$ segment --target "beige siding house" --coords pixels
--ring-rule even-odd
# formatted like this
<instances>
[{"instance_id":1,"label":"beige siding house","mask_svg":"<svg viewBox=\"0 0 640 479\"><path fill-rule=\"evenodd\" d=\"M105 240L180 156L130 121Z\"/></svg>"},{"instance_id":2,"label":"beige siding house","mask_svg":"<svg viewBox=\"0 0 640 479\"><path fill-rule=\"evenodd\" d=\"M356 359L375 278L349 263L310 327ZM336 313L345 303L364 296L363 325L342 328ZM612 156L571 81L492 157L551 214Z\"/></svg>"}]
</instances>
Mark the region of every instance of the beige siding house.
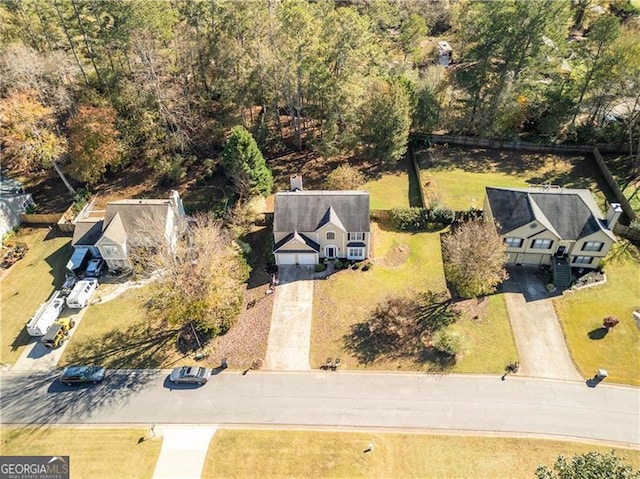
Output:
<instances>
[{"instance_id":1,"label":"beige siding house","mask_svg":"<svg viewBox=\"0 0 640 479\"><path fill-rule=\"evenodd\" d=\"M132 246L152 246L162 242L174 247L178 237L179 227L185 216L183 205L178 193L174 190L168 199L127 199L108 203L103 218L89 217L77 221L72 244L76 250L83 248L89 249L94 257L102 257L106 262L109 270L125 270L131 267L130 255Z\"/></svg>"},{"instance_id":2,"label":"beige siding house","mask_svg":"<svg viewBox=\"0 0 640 479\"><path fill-rule=\"evenodd\" d=\"M317 265L323 258L334 259L362 260L368 258L370 254L371 235L369 215L369 193L361 191L303 191L301 179L297 174L291 177L292 191L275 194L274 231L274 253L277 265Z\"/></svg>"},{"instance_id":3,"label":"beige siding house","mask_svg":"<svg viewBox=\"0 0 640 479\"><path fill-rule=\"evenodd\" d=\"M583 189L567 189L555 187L512 189L487 187L484 208L485 215L493 219L507 247L509 264L526 265L551 265L554 273L565 277L564 282L570 282L571 276L570 267L578 268L595 269L607 254L616 239L612 231L622 211L619 204L611 204L607 216L603 217L590 191Z\"/></svg>"}]
</instances>

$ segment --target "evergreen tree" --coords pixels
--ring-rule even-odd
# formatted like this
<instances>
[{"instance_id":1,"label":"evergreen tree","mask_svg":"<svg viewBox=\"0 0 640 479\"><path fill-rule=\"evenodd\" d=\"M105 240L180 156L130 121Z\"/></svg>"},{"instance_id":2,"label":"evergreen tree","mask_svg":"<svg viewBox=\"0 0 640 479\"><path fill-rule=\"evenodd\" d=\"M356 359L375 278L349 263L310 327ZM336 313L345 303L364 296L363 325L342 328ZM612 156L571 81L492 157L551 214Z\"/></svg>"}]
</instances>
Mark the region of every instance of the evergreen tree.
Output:
<instances>
[{"instance_id":1,"label":"evergreen tree","mask_svg":"<svg viewBox=\"0 0 640 479\"><path fill-rule=\"evenodd\" d=\"M225 144L222 154L222 163L228 177L232 179L242 196L254 196L259 194L266 196L272 192L273 180L271 172L267 166L263 156L251 134L244 128L240 126L232 128L231 133Z\"/></svg>"}]
</instances>

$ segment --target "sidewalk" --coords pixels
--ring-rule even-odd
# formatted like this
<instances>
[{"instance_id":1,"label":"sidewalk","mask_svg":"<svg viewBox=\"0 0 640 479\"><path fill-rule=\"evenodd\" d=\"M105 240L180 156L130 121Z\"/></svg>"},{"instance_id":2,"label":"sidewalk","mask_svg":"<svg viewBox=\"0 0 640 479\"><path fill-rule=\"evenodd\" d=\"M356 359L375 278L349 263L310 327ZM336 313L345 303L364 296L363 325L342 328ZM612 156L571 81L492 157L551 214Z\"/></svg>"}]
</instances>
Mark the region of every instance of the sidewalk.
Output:
<instances>
[{"instance_id":1,"label":"sidewalk","mask_svg":"<svg viewBox=\"0 0 640 479\"><path fill-rule=\"evenodd\" d=\"M217 425L209 426L163 425L154 427L155 436L164 438L154 473L153 479L201 479L210 442L217 429Z\"/></svg>"}]
</instances>

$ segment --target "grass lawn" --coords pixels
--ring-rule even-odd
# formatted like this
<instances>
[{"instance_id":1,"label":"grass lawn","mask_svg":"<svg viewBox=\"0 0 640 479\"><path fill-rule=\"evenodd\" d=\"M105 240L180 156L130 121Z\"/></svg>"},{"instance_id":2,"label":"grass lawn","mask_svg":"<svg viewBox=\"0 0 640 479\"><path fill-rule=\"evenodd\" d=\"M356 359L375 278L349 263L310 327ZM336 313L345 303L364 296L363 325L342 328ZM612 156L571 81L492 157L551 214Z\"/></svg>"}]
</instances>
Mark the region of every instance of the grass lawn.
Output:
<instances>
[{"instance_id":1,"label":"grass lawn","mask_svg":"<svg viewBox=\"0 0 640 479\"><path fill-rule=\"evenodd\" d=\"M340 357L345 368L353 369L366 368L384 370L430 370L432 365L419 358L390 359L382 356L370 363L363 363L346 349L344 340L354 325L366 322L380 300L394 296L409 296L425 290L444 291L445 285L440 246L439 233L409 233L386 230L377 223L372 223L374 242L373 246L374 252L373 266L368 272L345 270L315 283L310 363L315 368L325 363L327 357ZM515 359L515 348L505 307L501 297L496 296L489 299L478 320L465 319L453 326L465 335L469 348L466 357L453 367L451 371L470 372L501 372L505 364Z\"/></svg>"},{"instance_id":2,"label":"grass lawn","mask_svg":"<svg viewBox=\"0 0 640 479\"><path fill-rule=\"evenodd\" d=\"M425 195L429 198L433 198L456 210L466 210L472 207L482 209L486 186L505 187L526 187L530 184L555 184L570 188L587 188L594 191L598 202L604 211L605 196L609 191L593 159L589 157L558 155L449 147L430 153L426 150L418 150L415 154L421 169L421 180L425 188Z\"/></svg>"},{"instance_id":3,"label":"grass lawn","mask_svg":"<svg viewBox=\"0 0 640 479\"><path fill-rule=\"evenodd\" d=\"M159 455L162 443L161 439L148 440L138 444L139 437L149 437L149 431L145 429L111 429L55 428L29 428L3 427L0 431L2 439L1 455L44 455L69 456L70 464L70 477L77 479L113 478L128 479L151 478Z\"/></svg>"},{"instance_id":4,"label":"grass lawn","mask_svg":"<svg viewBox=\"0 0 640 479\"><path fill-rule=\"evenodd\" d=\"M18 359L24 347L31 339L24 326L43 302L47 300L56 287L61 285L64 281L65 266L71 255L70 237L55 237L46 239L50 229L24 229L20 230L10 241L24 242L29 246L29 250L24 258L15 263L4 275L0 284L0 327L2 342L0 349L0 362L11 364Z\"/></svg>"},{"instance_id":5,"label":"grass lawn","mask_svg":"<svg viewBox=\"0 0 640 479\"><path fill-rule=\"evenodd\" d=\"M557 455L563 454L570 457L590 451L608 452L611 448L571 442L522 439L411 434L291 431L252 431L219 429L212 440L203 472L203 477L228 478L254 477L259 470L261 477L302 477L353 478L360 477L383 478L501 478L534 477L535 470L540 463L552 467ZM616 450L616 456L623 458L637 470L640 465L640 451ZM367 454L363 452L371 442L375 449Z\"/></svg>"},{"instance_id":6,"label":"grass lawn","mask_svg":"<svg viewBox=\"0 0 640 479\"><path fill-rule=\"evenodd\" d=\"M563 328L571 355L583 377L592 377L598 368L606 369L609 375L606 381L640 385L640 331L633 321L632 312L634 308L640 308L640 251L629 242L622 240L614 246L607 259L604 267L608 281L605 285L593 287L562 296L554 301L555 307ZM606 335L601 334L602 320L607 316L613 316L619 319L620 323Z\"/></svg>"},{"instance_id":7,"label":"grass lawn","mask_svg":"<svg viewBox=\"0 0 640 479\"><path fill-rule=\"evenodd\" d=\"M110 301L90 305L69 344L64 352L59 364L61 367L75 363L96 363L108 368L154 368L169 367L177 358L173 356L176 352L175 343L177 331L158 325L155 321L147 319L144 304L148 297L151 285L140 288L130 290ZM101 289L96 292L96 297L100 297Z\"/></svg>"},{"instance_id":8,"label":"grass lawn","mask_svg":"<svg viewBox=\"0 0 640 479\"><path fill-rule=\"evenodd\" d=\"M408 160L402 160L397 164L397 168L393 170L386 170L379 176L363 185L361 189L370 192L370 208L373 210L383 210L413 206L419 206L421 202L417 184L414 175L409 175Z\"/></svg>"}]
</instances>

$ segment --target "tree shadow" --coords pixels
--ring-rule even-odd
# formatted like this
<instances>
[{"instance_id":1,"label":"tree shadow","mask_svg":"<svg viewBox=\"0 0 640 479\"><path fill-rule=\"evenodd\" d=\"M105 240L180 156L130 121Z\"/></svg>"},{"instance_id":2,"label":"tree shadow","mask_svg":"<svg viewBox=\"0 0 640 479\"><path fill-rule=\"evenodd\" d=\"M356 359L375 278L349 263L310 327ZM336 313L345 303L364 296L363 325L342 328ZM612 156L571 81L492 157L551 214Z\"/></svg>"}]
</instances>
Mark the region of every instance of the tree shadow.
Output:
<instances>
[{"instance_id":1,"label":"tree shadow","mask_svg":"<svg viewBox=\"0 0 640 479\"><path fill-rule=\"evenodd\" d=\"M600 340L604 338L608 333L608 329L604 327L599 327L594 329L588 333L588 337L592 340Z\"/></svg>"},{"instance_id":2,"label":"tree shadow","mask_svg":"<svg viewBox=\"0 0 640 479\"><path fill-rule=\"evenodd\" d=\"M58 289L63 285L66 278L66 265L70 258L73 252L73 248L69 242L45 258L45 262L51 267L49 273L52 277L52 284L56 290Z\"/></svg>"},{"instance_id":3,"label":"tree shadow","mask_svg":"<svg viewBox=\"0 0 640 479\"><path fill-rule=\"evenodd\" d=\"M175 346L174 342L180 329L169 329L165 326L153 327L146 323L135 323L123 331L114 329L100 337L87 338L83 341L75 341L70 343L64 357L64 363L69 364L77 364L94 363L109 368L157 368L165 365L169 355L167 351Z\"/></svg>"}]
</instances>

